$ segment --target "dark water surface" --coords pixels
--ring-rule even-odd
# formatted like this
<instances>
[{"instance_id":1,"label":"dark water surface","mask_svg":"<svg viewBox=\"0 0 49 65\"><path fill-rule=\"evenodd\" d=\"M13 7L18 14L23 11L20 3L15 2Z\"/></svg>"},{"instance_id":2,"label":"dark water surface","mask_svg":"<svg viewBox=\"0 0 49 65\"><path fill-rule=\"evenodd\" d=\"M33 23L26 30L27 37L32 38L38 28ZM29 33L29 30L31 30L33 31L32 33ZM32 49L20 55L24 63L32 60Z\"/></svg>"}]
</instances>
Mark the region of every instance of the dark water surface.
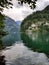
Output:
<instances>
[{"instance_id":1,"label":"dark water surface","mask_svg":"<svg viewBox=\"0 0 49 65\"><path fill-rule=\"evenodd\" d=\"M35 51L46 53L48 56L49 54L49 32L42 32L36 31L38 32L34 32L28 33L30 32L26 33L22 33L21 36L22 39L25 45Z\"/></svg>"}]
</instances>

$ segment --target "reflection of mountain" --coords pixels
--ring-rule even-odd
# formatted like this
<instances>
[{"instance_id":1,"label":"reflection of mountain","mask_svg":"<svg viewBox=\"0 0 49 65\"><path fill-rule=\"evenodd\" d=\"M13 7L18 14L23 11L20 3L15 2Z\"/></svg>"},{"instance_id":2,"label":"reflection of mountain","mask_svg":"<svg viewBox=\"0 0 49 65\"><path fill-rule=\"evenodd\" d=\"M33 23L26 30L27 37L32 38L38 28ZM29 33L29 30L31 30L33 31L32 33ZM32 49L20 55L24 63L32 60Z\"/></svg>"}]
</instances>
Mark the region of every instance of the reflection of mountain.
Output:
<instances>
[{"instance_id":1,"label":"reflection of mountain","mask_svg":"<svg viewBox=\"0 0 49 65\"><path fill-rule=\"evenodd\" d=\"M18 41L22 40L20 38L20 32L19 34L20 29L20 25L18 25L15 21L10 18L7 17L5 21L5 30L8 31L9 34L4 37L3 39L3 43L7 45L10 45L17 41Z\"/></svg>"}]
</instances>

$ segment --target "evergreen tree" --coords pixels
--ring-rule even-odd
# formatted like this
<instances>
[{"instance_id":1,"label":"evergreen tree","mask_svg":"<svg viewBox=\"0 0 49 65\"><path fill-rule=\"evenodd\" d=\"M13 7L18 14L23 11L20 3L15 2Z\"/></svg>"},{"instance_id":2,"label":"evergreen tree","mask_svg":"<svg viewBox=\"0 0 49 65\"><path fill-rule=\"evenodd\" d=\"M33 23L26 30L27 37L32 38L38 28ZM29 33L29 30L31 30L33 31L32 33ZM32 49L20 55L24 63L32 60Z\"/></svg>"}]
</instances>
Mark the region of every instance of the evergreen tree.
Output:
<instances>
[{"instance_id":1,"label":"evergreen tree","mask_svg":"<svg viewBox=\"0 0 49 65\"><path fill-rule=\"evenodd\" d=\"M5 27L4 22L5 16L0 13L0 49L1 51L4 47L2 43L2 37L6 35L6 31L5 33L4 28Z\"/></svg>"},{"instance_id":2,"label":"evergreen tree","mask_svg":"<svg viewBox=\"0 0 49 65\"><path fill-rule=\"evenodd\" d=\"M10 2L13 0L0 0L0 12L4 10L3 9L5 6L7 8L12 6L10 5L14 5Z\"/></svg>"},{"instance_id":3,"label":"evergreen tree","mask_svg":"<svg viewBox=\"0 0 49 65\"><path fill-rule=\"evenodd\" d=\"M28 3L31 9L33 8L33 10L36 6L36 1L38 0L18 0L18 3L22 5L24 4L22 3Z\"/></svg>"},{"instance_id":4,"label":"evergreen tree","mask_svg":"<svg viewBox=\"0 0 49 65\"><path fill-rule=\"evenodd\" d=\"M3 10L4 7L8 8L10 4L10 8L12 4L13 5L11 2L13 0L0 0L0 11L4 11ZM38 0L18 0L18 4L22 4L21 5L24 3L28 3L29 4L31 8L35 8L36 6L36 1Z\"/></svg>"},{"instance_id":5,"label":"evergreen tree","mask_svg":"<svg viewBox=\"0 0 49 65\"><path fill-rule=\"evenodd\" d=\"M10 2L13 0L0 0L0 50L2 50L4 47L2 43L2 39L4 35L5 36L6 35L6 31L4 31L5 24L4 23L5 16L4 15L3 16L1 12L2 12L4 7L9 8L7 7L11 7L12 3Z\"/></svg>"}]
</instances>

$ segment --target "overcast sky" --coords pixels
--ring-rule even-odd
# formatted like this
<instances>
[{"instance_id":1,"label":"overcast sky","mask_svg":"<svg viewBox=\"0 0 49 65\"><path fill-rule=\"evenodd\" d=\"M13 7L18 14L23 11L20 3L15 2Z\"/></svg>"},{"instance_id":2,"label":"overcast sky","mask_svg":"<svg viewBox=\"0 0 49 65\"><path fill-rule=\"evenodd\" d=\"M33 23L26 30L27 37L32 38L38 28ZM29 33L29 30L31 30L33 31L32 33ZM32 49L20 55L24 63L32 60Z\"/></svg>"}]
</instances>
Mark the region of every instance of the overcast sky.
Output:
<instances>
[{"instance_id":1,"label":"overcast sky","mask_svg":"<svg viewBox=\"0 0 49 65\"><path fill-rule=\"evenodd\" d=\"M16 21L20 21L19 20L21 21L27 16L33 12L33 10L29 8L28 4L24 4L23 6L20 6L17 1L18 0L12 0L13 6L12 10L11 8L9 9L4 9L3 15L4 14L8 16ZM35 11L37 10L41 10L44 9L48 4L49 6L49 0L38 0L36 6L37 4Z\"/></svg>"}]
</instances>

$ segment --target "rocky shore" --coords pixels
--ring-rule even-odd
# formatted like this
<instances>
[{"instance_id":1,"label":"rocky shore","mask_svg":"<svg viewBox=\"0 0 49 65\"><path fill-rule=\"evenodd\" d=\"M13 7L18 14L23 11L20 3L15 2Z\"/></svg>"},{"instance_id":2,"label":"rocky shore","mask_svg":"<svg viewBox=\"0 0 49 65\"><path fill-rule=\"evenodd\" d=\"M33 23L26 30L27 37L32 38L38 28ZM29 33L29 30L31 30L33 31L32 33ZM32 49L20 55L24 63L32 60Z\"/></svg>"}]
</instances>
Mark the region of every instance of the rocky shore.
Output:
<instances>
[{"instance_id":1,"label":"rocky shore","mask_svg":"<svg viewBox=\"0 0 49 65\"><path fill-rule=\"evenodd\" d=\"M5 65L6 60L5 62L5 56L1 54L3 53L0 51L0 65Z\"/></svg>"},{"instance_id":2,"label":"rocky shore","mask_svg":"<svg viewBox=\"0 0 49 65\"><path fill-rule=\"evenodd\" d=\"M4 61L5 56L3 55L1 56L0 57L0 65L5 65L5 59Z\"/></svg>"}]
</instances>

